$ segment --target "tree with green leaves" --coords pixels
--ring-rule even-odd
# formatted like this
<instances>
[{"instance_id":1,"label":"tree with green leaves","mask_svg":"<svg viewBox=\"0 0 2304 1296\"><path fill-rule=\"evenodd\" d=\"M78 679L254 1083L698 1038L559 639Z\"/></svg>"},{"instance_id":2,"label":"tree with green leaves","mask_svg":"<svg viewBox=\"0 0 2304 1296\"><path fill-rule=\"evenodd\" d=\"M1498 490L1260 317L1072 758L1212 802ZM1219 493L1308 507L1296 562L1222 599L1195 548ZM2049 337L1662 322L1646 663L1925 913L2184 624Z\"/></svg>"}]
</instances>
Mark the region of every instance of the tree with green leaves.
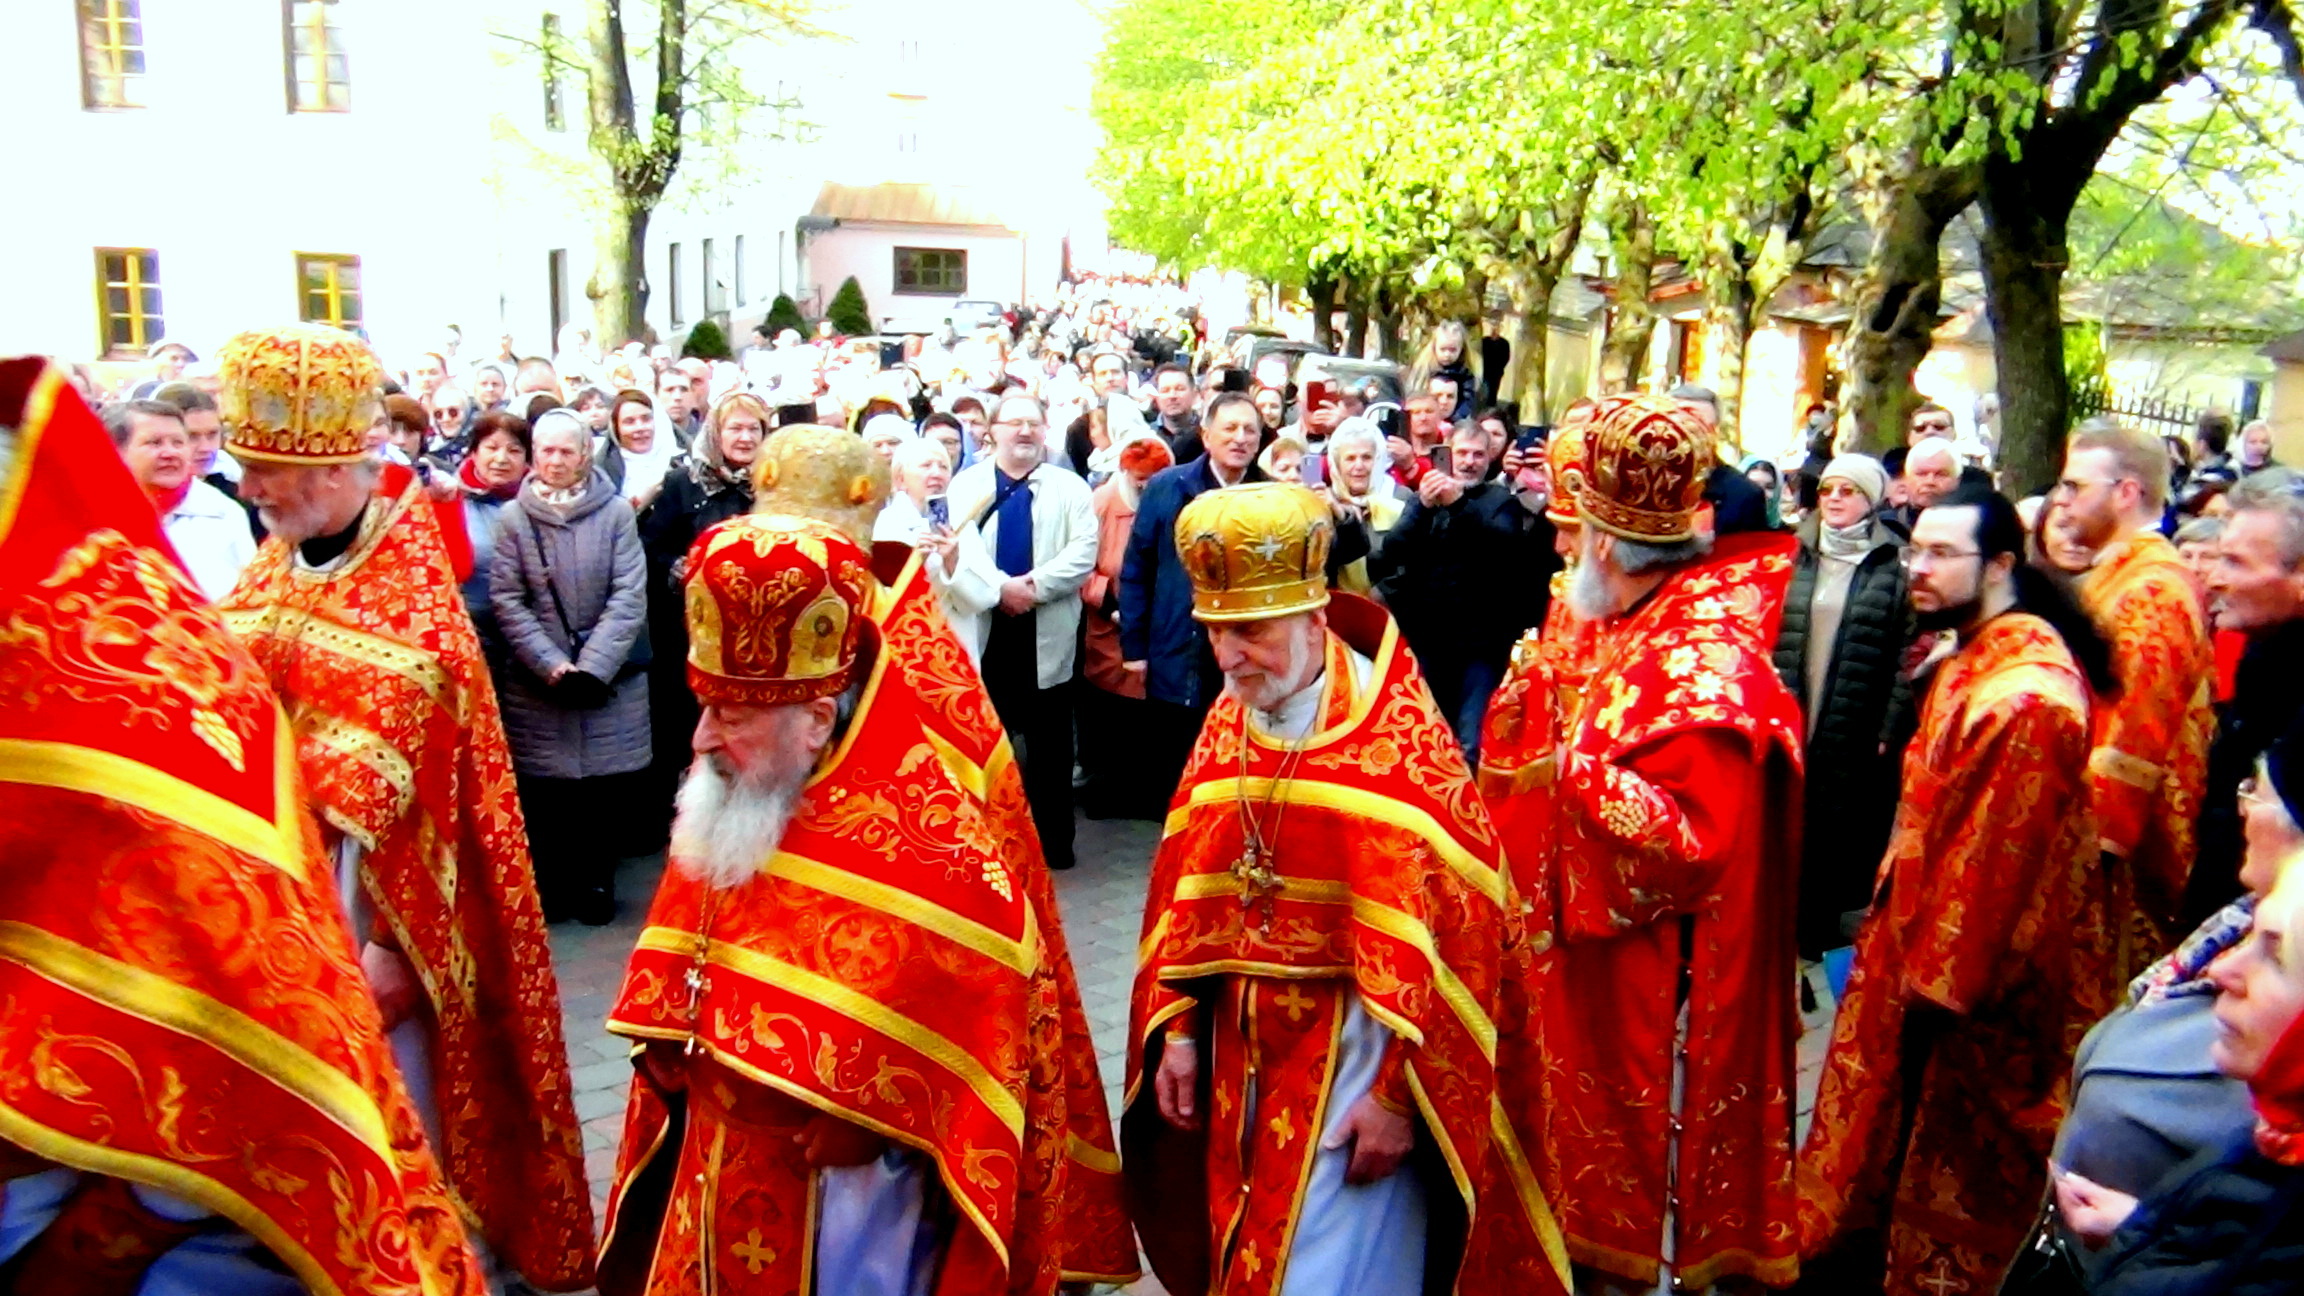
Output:
<instances>
[{"instance_id":1,"label":"tree with green leaves","mask_svg":"<svg viewBox=\"0 0 2304 1296\"><path fill-rule=\"evenodd\" d=\"M539 56L546 77L579 76L586 86L586 144L593 170L580 178L595 196L594 264L584 290L594 307L594 335L605 343L647 336L646 309L651 291L644 272L650 220L686 168L692 171L699 155L713 159L723 180L742 172L742 148L783 137L780 128L763 127L758 109L790 111L798 102L769 100L746 85L741 66L758 46L826 35L810 22L815 0L586 0L583 31L570 37L548 18L541 39L505 38Z\"/></svg>"}]
</instances>

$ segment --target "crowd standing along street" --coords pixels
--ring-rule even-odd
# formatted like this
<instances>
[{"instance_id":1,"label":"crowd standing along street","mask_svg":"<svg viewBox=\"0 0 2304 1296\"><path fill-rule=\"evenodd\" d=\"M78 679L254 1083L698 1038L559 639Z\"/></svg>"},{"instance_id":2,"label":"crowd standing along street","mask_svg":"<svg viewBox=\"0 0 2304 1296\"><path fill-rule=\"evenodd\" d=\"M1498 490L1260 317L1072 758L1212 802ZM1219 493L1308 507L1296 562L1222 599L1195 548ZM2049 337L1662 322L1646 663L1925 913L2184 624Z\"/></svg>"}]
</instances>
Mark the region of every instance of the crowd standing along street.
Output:
<instances>
[{"instance_id":1,"label":"crowd standing along street","mask_svg":"<svg viewBox=\"0 0 2304 1296\"><path fill-rule=\"evenodd\" d=\"M1078 274L1053 296L892 338L762 327L728 359L567 331L550 352L388 354L330 325L256 322L203 356L174 341L118 376L33 357L0 370L0 1293L1043 1293L1112 1287L1189 1296L1564 1292L2275 1293L2304 1276L2304 478L2221 412L2175 439L2105 416L2071 427L2053 488L2019 498L1993 447L1923 400L1888 454L1862 454L1829 409L1781 462L1737 455L1706 387L1611 391L1547 417L1499 398L1509 348L1443 323L1405 365L1210 322L1205 302L1175 280ZM1151 855L1109 899L1130 931L1079 907L1111 841ZM613 970L565 960L614 937Z\"/></svg>"}]
</instances>

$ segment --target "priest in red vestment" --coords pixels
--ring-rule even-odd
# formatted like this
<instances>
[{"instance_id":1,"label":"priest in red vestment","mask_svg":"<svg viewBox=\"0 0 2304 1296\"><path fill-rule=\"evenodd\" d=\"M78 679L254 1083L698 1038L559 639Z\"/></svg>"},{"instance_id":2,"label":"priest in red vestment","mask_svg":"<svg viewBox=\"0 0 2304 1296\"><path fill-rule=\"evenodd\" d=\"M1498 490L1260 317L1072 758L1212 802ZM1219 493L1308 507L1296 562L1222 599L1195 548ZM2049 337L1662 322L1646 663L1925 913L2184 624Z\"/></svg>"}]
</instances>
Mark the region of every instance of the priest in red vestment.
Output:
<instances>
[{"instance_id":1,"label":"priest in red vestment","mask_svg":"<svg viewBox=\"0 0 2304 1296\"><path fill-rule=\"evenodd\" d=\"M1134 1216L1156 1274L1174 1296L1348 1291L1369 1296L1563 1290L1567 1263L1549 1207L1495 1095L1500 954L1516 904L1499 845L1455 743L1393 622L1364 600L1329 594L1323 573L1334 525L1319 498L1300 486L1268 482L1205 493L1179 516L1176 540L1228 686L1208 717L1169 814L1154 869L1132 1002L1124 1143ZM1481 1229L1489 1244L1468 1258L1467 1229Z\"/></svg>"},{"instance_id":2,"label":"priest in red vestment","mask_svg":"<svg viewBox=\"0 0 2304 1296\"><path fill-rule=\"evenodd\" d=\"M393 1063L336 900L327 859L301 797L293 736L263 675L179 565L150 506L59 369L29 359L0 362L0 1005L0 1288L46 1296L117 1296L146 1289L237 1296L293 1292L332 1296L479 1296L482 1276Z\"/></svg>"},{"instance_id":3,"label":"priest in red vestment","mask_svg":"<svg viewBox=\"0 0 2304 1296\"><path fill-rule=\"evenodd\" d=\"M1769 662L1792 560L1786 536L1707 536L1701 490L1715 460L1711 429L1671 400L1629 395L1601 402L1586 429L1580 471L1566 476L1582 525L1566 602L1598 629L1585 680L1538 645L1524 645L1492 707L1480 774L1514 868L1529 891L1529 1004L1522 1032L1506 1037L1505 1097L1514 1119L1531 1129L1540 1178L1563 1213L1569 1251L1597 1291L1669 1280L1693 1290L1736 1276L1776 1285L1795 1277L1792 1147L1796 956L1792 924L1799 789L1799 710Z\"/></svg>"},{"instance_id":4,"label":"priest in red vestment","mask_svg":"<svg viewBox=\"0 0 2304 1296\"><path fill-rule=\"evenodd\" d=\"M2058 489L2063 517L2096 559L2078 585L2080 599L2111 647L2117 690L2092 705L2089 780L2101 852L2114 884L2111 919L2119 976L2125 982L2171 950L2182 933L2175 930L2195 850L2196 819L2207 778L2207 753L2213 733L2214 656L2202 597L2188 564L2159 530L2169 477L2167 450L2157 434L2093 420L2072 435Z\"/></svg>"},{"instance_id":5,"label":"priest in red vestment","mask_svg":"<svg viewBox=\"0 0 2304 1296\"><path fill-rule=\"evenodd\" d=\"M2071 1057L2083 1033L2111 1007L2116 984L2106 912L2110 883L2100 868L2088 793L2090 675L2103 684L2104 649L2084 616L2023 562L2025 534L2012 506L1987 487L1962 487L1919 515L1910 541L1911 599L1922 628L1957 635L1958 649L1934 668L1904 760L1901 803L1838 1015L1799 1170L1804 1292L1884 1291L1901 1296L1991 1296L2024 1239L2045 1192L2047 1157L2066 1102Z\"/></svg>"},{"instance_id":6,"label":"priest in red vestment","mask_svg":"<svg viewBox=\"0 0 2304 1296\"><path fill-rule=\"evenodd\" d=\"M271 536L223 606L226 622L261 664L289 714L306 794L330 845L347 913L403 1074L461 1204L490 1260L548 1291L589 1283L592 1219L554 977L496 697L428 503L415 486L394 498L376 497L368 433L377 416L382 367L360 339L326 326L296 325L238 335L219 350L220 404L228 449L245 465L241 500L257 508Z\"/></svg>"},{"instance_id":7,"label":"priest in red vestment","mask_svg":"<svg viewBox=\"0 0 2304 1296\"><path fill-rule=\"evenodd\" d=\"M928 703L922 714L939 760L993 824L1004 864L1033 905L1058 988L1069 1137L1059 1240L1065 1281L1125 1284L1140 1275L1135 1235L1127 1218L1115 1141L1095 1047L1069 953L1049 871L1044 864L1015 757L972 660L942 611L930 553L900 543L871 544L873 522L889 495L887 462L853 433L803 423L782 428L765 440L754 466L755 514L813 518L837 527L860 545L870 545L877 584L869 611L894 668Z\"/></svg>"},{"instance_id":8,"label":"priest in red vestment","mask_svg":"<svg viewBox=\"0 0 2304 1296\"><path fill-rule=\"evenodd\" d=\"M839 529L810 518L745 515L702 535L688 556L689 679L704 707L673 833L672 857L610 1019L611 1030L645 1042L628 1109L601 1268L603 1292L869 1295L1053 1293L1066 1255L1058 1237L1068 1140L1055 963L1021 879L1009 871L991 822L936 754L925 698L896 667L869 615L874 582L868 553Z\"/></svg>"}]
</instances>

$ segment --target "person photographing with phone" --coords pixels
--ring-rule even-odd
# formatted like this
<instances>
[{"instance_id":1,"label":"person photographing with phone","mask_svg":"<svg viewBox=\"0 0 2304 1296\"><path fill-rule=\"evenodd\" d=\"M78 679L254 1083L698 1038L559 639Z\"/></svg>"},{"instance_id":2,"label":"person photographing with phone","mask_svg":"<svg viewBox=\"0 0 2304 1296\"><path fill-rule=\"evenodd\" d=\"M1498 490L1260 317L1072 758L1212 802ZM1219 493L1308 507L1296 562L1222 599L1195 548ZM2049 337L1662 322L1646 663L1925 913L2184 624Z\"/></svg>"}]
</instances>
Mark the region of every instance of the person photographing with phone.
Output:
<instances>
[{"instance_id":1,"label":"person photographing with phone","mask_svg":"<svg viewBox=\"0 0 2304 1296\"><path fill-rule=\"evenodd\" d=\"M1445 442L1435 436L1409 461L1417 467L1414 498L1368 560L1368 574L1422 663L1443 714L1466 752L1475 752L1489 695L1501 679L1514 642L1529 627L1541 624L1550 595L1549 576L1558 565L1550 521L1516 497L1507 483L1488 480L1491 440L1475 423L1466 422ZM1430 397L1409 401L1411 441L1424 421L1438 422ZM1397 480L1400 441L1392 440Z\"/></svg>"}]
</instances>

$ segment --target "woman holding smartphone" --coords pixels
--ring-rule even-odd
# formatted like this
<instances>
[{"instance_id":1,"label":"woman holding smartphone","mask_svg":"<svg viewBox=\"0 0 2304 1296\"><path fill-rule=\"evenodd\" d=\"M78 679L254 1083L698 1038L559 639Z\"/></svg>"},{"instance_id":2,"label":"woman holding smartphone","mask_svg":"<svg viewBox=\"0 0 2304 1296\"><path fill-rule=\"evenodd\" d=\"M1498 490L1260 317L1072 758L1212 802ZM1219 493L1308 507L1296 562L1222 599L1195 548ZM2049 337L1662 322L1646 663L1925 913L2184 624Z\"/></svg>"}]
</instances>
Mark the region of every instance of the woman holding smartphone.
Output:
<instances>
[{"instance_id":1,"label":"woman holding smartphone","mask_svg":"<svg viewBox=\"0 0 2304 1296\"><path fill-rule=\"evenodd\" d=\"M920 551L949 623L974 661L981 654L984 634L983 613L958 607L948 595L947 583L962 561L961 548L982 545L981 531L971 526L954 527L946 496L952 470L949 454L939 441L923 436L899 443L891 460L891 494L874 523L872 541L912 544Z\"/></svg>"}]
</instances>

